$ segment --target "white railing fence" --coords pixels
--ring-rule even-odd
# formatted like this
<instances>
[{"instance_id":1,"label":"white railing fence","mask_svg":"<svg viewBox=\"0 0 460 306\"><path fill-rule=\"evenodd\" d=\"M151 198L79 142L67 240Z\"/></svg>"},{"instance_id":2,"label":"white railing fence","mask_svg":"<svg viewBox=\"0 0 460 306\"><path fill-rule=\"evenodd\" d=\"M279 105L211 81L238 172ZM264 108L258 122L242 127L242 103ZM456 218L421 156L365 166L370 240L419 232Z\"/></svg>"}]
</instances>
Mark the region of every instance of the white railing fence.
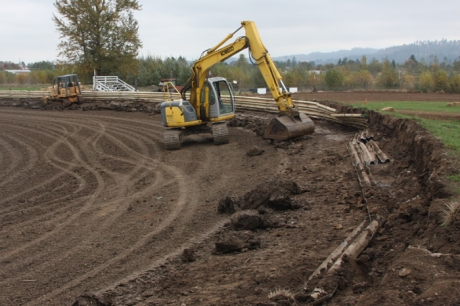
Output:
<instances>
[{"instance_id":1,"label":"white railing fence","mask_svg":"<svg viewBox=\"0 0 460 306\"><path fill-rule=\"evenodd\" d=\"M98 91L110 92L111 91L122 91L135 92L136 90L135 88L122 80L117 77L119 76L94 76L93 79L93 90Z\"/></svg>"}]
</instances>

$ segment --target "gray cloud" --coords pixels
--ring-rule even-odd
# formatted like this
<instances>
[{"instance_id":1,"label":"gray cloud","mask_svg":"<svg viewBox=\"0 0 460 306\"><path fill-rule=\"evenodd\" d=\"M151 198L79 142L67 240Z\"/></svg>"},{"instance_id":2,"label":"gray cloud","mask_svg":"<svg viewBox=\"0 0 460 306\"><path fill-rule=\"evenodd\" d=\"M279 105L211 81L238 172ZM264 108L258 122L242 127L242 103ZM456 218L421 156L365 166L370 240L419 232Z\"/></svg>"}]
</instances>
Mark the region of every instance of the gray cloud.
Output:
<instances>
[{"instance_id":1,"label":"gray cloud","mask_svg":"<svg viewBox=\"0 0 460 306\"><path fill-rule=\"evenodd\" d=\"M294 0L280 1L262 1L236 0L229 2L202 0L189 1L181 0L169 4L164 2L150 1L138 1L143 7L143 11L135 12L135 16L139 23L139 32L143 45L140 55L185 57L189 60L197 59L204 50L213 46L239 27L241 20L252 20L256 22L262 39L272 56L299 54L306 54L312 52L328 52L357 47L386 48L395 45L408 44L421 40L460 39L460 22L458 16L460 9L460 2L443 0L437 1L392 0L384 1L369 0L325 1ZM56 60L58 52L59 36L51 19L55 11L52 0L16 0L3 6L0 12L0 60L13 61L21 60L27 63L44 60ZM242 30L237 35L245 35Z\"/></svg>"}]
</instances>

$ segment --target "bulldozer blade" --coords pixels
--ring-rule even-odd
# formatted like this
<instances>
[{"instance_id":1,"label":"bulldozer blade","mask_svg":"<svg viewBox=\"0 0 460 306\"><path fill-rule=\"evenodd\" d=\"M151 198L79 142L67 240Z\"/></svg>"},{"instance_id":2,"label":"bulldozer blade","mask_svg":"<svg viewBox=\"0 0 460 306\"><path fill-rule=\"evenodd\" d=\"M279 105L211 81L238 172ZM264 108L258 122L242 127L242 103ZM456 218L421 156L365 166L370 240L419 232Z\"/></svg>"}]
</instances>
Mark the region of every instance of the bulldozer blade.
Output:
<instances>
[{"instance_id":1,"label":"bulldozer blade","mask_svg":"<svg viewBox=\"0 0 460 306\"><path fill-rule=\"evenodd\" d=\"M280 140L284 140L306 135L313 133L315 129L314 123L308 116L303 113L298 113L298 115L293 117L285 115L283 116L277 117L271 120L265 131L264 137L269 139Z\"/></svg>"}]
</instances>

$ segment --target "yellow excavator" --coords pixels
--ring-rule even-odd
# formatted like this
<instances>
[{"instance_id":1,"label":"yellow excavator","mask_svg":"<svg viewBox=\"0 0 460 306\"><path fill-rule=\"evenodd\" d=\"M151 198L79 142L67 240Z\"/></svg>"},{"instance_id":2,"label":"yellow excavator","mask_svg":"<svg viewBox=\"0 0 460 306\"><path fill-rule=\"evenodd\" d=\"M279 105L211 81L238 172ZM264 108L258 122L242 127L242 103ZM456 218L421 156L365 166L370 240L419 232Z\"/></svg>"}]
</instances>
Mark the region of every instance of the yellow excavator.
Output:
<instances>
[{"instance_id":1,"label":"yellow excavator","mask_svg":"<svg viewBox=\"0 0 460 306\"><path fill-rule=\"evenodd\" d=\"M192 75L188 83L181 91L181 99L163 102L160 107L163 127L165 125L164 140L165 148L169 150L180 149L182 136L190 134L212 132L214 144L223 144L229 142L226 121L235 117L235 103L231 84L224 77L210 77L210 68L214 65L227 59L248 47L252 57L258 66L273 97L277 104L280 114L270 122L263 136L268 139L283 140L314 133L315 126L312 120L306 115L298 111L292 101L291 93L287 90L277 69L267 50L261 40L256 26L253 21L243 21L238 29L229 35L214 47L203 52L202 56L195 62L192 68ZM222 46L242 28L246 31L244 36L237 38L235 42ZM189 90L189 102L185 96Z\"/></svg>"}]
</instances>

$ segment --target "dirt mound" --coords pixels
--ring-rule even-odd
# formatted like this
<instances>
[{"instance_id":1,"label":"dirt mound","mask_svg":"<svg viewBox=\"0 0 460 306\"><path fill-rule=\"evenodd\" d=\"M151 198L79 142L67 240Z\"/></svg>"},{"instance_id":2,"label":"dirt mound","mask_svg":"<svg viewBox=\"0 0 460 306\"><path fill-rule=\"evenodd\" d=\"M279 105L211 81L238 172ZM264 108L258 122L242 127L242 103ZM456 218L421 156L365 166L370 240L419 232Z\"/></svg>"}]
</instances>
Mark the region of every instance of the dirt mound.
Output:
<instances>
[{"instance_id":1,"label":"dirt mound","mask_svg":"<svg viewBox=\"0 0 460 306\"><path fill-rule=\"evenodd\" d=\"M260 114L246 112L239 114L233 119L228 122L228 126L233 127L241 127L252 131L258 136L263 136L266 128L269 122L269 120L267 117Z\"/></svg>"},{"instance_id":2,"label":"dirt mound","mask_svg":"<svg viewBox=\"0 0 460 306\"><path fill-rule=\"evenodd\" d=\"M292 209L293 207L291 196L302 193L303 191L296 182L281 178L274 178L276 179L271 179L258 185L257 188L251 191L244 196L241 206L242 209L258 209L262 207L271 208L275 210L281 210Z\"/></svg>"},{"instance_id":3,"label":"dirt mound","mask_svg":"<svg viewBox=\"0 0 460 306\"><path fill-rule=\"evenodd\" d=\"M305 192L296 182L282 177L278 177L274 178L270 178L263 182L258 184L256 188L248 192L240 199L234 196L227 196L219 202L218 211L222 213L233 213L238 209L249 210L247 209L260 210L268 208L276 210L284 210L291 209L298 206L295 205L292 200L292 196Z\"/></svg>"}]
</instances>

